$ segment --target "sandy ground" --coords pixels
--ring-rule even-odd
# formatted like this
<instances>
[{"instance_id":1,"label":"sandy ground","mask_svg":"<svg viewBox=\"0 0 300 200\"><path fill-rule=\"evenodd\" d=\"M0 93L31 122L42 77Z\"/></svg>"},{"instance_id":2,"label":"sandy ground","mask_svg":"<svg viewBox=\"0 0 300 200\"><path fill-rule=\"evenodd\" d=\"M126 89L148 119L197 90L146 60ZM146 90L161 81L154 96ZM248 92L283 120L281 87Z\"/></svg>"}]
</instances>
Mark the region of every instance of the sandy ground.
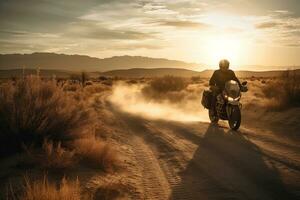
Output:
<instances>
[{"instance_id":1,"label":"sandy ground","mask_svg":"<svg viewBox=\"0 0 300 200\"><path fill-rule=\"evenodd\" d=\"M255 121L255 117L246 118L239 131L231 131L226 123L222 122L217 125L212 125L208 122L206 110L195 110L195 112L184 112L185 108L181 110L169 107L165 109L154 109L156 105L144 104L134 101L129 101L133 94L127 93L126 97L117 96L117 101L112 100L110 93L103 93L95 95L94 106L95 110L99 112L99 119L103 124L103 133L107 130L110 139L117 148L121 165L117 173L107 174L86 169L79 169L75 171L70 171L67 176L78 176L87 190L95 191L102 185L120 185L122 195L117 195L119 199L261 199L265 200L272 199L300 199L300 141L296 132L289 134L295 129L290 129L288 125L281 124L281 129L276 130L263 126L264 122L249 124L247 120ZM8 176L8 170L0 177ZM126 104L117 103L126 99ZM0 166L1 169L11 169L8 167ZM141 110L151 115L146 115ZM16 174L15 170L11 174Z\"/></svg>"},{"instance_id":2,"label":"sandy ground","mask_svg":"<svg viewBox=\"0 0 300 200\"><path fill-rule=\"evenodd\" d=\"M165 119L157 119L124 111L120 106L105 100L105 107L118 125L119 129L118 136L122 144L126 173L127 184L133 189L126 198L133 199L300 199L300 140L291 139L282 132L267 129L263 127L241 125L240 131L230 131L226 123L222 122L217 125L211 125L205 121L177 121ZM144 110L151 109L145 105Z\"/></svg>"}]
</instances>

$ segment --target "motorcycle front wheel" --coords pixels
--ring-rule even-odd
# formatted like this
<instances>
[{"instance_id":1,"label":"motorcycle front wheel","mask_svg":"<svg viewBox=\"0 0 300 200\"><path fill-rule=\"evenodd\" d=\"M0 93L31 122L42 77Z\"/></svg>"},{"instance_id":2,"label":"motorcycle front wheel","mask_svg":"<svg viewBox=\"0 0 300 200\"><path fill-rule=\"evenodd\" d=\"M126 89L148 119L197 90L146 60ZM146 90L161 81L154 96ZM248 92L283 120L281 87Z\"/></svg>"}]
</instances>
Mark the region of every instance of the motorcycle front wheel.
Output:
<instances>
[{"instance_id":1,"label":"motorcycle front wheel","mask_svg":"<svg viewBox=\"0 0 300 200\"><path fill-rule=\"evenodd\" d=\"M229 125L232 130L238 130L240 126L241 122L241 112L239 106L231 106L230 108L231 110L229 118Z\"/></svg>"}]
</instances>

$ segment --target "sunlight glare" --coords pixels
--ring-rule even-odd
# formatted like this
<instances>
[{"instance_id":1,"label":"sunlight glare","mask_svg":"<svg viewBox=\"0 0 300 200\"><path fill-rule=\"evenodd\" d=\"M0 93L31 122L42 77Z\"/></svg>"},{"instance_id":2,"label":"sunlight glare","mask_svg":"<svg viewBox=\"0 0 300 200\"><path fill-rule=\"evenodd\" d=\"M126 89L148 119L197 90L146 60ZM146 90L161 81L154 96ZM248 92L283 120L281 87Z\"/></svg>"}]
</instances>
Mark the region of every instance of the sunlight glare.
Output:
<instances>
[{"instance_id":1,"label":"sunlight glare","mask_svg":"<svg viewBox=\"0 0 300 200\"><path fill-rule=\"evenodd\" d=\"M215 37L211 37L207 42L207 48L209 59L211 63L215 63L222 59L227 59L232 63L237 64L239 61L240 45L240 40L237 39L224 36L219 36Z\"/></svg>"}]
</instances>

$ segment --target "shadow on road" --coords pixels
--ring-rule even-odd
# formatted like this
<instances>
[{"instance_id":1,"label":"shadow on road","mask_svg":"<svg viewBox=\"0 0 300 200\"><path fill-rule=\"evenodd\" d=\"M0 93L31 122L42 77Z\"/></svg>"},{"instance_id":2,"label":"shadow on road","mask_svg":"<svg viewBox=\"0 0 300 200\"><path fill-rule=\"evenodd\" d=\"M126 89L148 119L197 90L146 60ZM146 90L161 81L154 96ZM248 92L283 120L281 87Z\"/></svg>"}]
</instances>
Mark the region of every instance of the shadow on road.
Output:
<instances>
[{"instance_id":1,"label":"shadow on road","mask_svg":"<svg viewBox=\"0 0 300 200\"><path fill-rule=\"evenodd\" d=\"M293 197L288 193L283 184L276 168L271 162L267 164L265 159L257 146L249 141L238 132L229 131L225 132L224 129L215 125L210 125L203 137L198 139L198 147L192 159L184 170L180 174L182 183L172 188L171 199L186 199L183 195L182 191L189 191L193 199L293 199Z\"/></svg>"},{"instance_id":2,"label":"shadow on road","mask_svg":"<svg viewBox=\"0 0 300 200\"><path fill-rule=\"evenodd\" d=\"M147 120L137 116L115 110L115 114L126 124L127 128L135 135L142 137L146 144L150 145L163 161L170 162L168 165L175 172L174 176L180 175L180 182L176 181L172 182L172 177L167 177L171 187L170 199L277 199L297 199L295 193L290 193L296 189L284 184L278 170L278 162L267 156L262 152L258 146L246 138L242 133L229 130L226 128L201 122L188 124L163 120ZM192 144L198 146L194 152L192 159L188 160L180 156L181 150L178 149L175 143L180 143L185 140L185 144ZM186 163L185 167L180 167L182 163Z\"/></svg>"}]
</instances>

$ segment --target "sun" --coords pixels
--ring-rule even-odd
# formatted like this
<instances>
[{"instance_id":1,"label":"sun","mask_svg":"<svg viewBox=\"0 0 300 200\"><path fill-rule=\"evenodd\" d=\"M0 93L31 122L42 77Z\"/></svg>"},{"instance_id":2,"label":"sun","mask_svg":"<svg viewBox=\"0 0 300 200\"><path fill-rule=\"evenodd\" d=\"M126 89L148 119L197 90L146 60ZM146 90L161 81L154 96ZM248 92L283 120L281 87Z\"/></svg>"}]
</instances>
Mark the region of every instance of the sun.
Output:
<instances>
[{"instance_id":1,"label":"sun","mask_svg":"<svg viewBox=\"0 0 300 200\"><path fill-rule=\"evenodd\" d=\"M217 36L215 37L210 37L207 41L207 53L209 57L209 61L212 63L216 63L220 61L219 60L223 59L227 59L233 64L238 64L239 62L239 57L241 52L240 45L241 47L241 42L239 39L230 37L222 36Z\"/></svg>"}]
</instances>

